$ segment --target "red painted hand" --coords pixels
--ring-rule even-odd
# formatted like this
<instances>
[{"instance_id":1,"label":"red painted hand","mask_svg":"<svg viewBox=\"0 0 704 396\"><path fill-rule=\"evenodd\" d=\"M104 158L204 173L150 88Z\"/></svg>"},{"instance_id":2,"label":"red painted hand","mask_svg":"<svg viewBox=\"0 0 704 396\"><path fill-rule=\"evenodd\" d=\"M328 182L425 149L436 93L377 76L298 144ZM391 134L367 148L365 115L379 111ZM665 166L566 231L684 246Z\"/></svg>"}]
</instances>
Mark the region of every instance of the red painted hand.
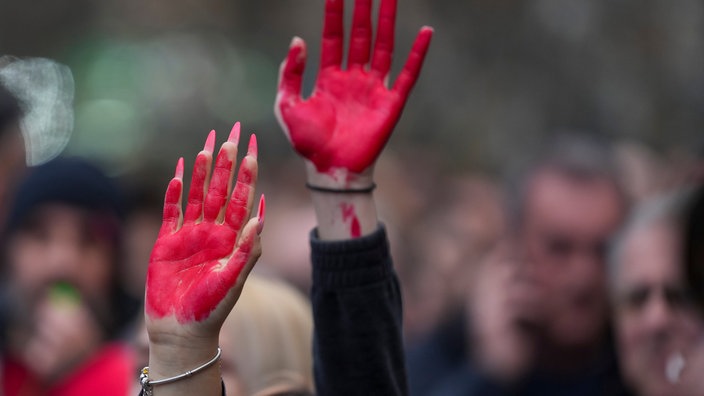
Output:
<instances>
[{"instance_id":1,"label":"red painted hand","mask_svg":"<svg viewBox=\"0 0 704 396\"><path fill-rule=\"evenodd\" d=\"M217 158L211 179L210 171L215 140L215 131L210 133L204 148L196 158L185 215L181 211L183 159L179 159L175 176L168 186L165 199L162 228L151 255L147 278L146 297L146 311L149 331L167 332L175 328L172 318L182 325L192 324L218 330L237 299L247 275L260 255L259 235L262 229L264 217L264 197L260 198L258 217L249 219L257 176L257 150L256 137L252 135L247 154L240 165L236 184L229 195L235 166L239 129L239 122L234 128L227 142L223 144ZM157 327L154 322L167 323Z\"/></svg>"},{"instance_id":2,"label":"red painted hand","mask_svg":"<svg viewBox=\"0 0 704 396\"><path fill-rule=\"evenodd\" d=\"M371 167L386 143L399 117L411 90L417 79L433 33L431 28L425 27L420 30L407 61L392 88L388 90L387 83L393 53L396 6L396 0L381 0L375 47L369 68L372 29L371 24L371 10L372 0L356 0L352 27L347 70L341 70L343 39L343 0L326 0L325 16L319 75L312 96L305 100L301 98L301 87L306 55L305 41L297 37L293 39L286 59L281 66L275 111L284 131L295 149L315 166L318 172L331 174L340 169L360 174Z\"/></svg>"}]
</instances>

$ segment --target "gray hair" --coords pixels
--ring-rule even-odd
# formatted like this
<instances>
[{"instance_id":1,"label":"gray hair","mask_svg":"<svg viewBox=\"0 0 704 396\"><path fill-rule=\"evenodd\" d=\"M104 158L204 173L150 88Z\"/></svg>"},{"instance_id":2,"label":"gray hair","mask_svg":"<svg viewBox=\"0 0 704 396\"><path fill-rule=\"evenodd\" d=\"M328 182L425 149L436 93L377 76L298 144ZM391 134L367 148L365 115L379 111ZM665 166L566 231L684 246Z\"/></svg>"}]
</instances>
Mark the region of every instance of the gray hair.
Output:
<instances>
[{"instance_id":1,"label":"gray hair","mask_svg":"<svg viewBox=\"0 0 704 396\"><path fill-rule=\"evenodd\" d=\"M625 246L636 231L649 227L662 224L668 225L681 232L686 212L692 197L692 190L686 189L651 198L639 204L634 208L625 224L612 241L608 254L608 270L609 284L613 291L618 276L623 253Z\"/></svg>"},{"instance_id":2,"label":"gray hair","mask_svg":"<svg viewBox=\"0 0 704 396\"><path fill-rule=\"evenodd\" d=\"M540 173L546 171L553 171L570 178L587 180L592 179L602 179L610 181L621 197L626 198L622 189L617 165L612 151L607 141L596 136L573 131L566 131L556 135L536 150L528 150L533 153L514 162L509 170L506 198L506 207L511 227L515 229L523 220L528 191L531 181Z\"/></svg>"}]
</instances>

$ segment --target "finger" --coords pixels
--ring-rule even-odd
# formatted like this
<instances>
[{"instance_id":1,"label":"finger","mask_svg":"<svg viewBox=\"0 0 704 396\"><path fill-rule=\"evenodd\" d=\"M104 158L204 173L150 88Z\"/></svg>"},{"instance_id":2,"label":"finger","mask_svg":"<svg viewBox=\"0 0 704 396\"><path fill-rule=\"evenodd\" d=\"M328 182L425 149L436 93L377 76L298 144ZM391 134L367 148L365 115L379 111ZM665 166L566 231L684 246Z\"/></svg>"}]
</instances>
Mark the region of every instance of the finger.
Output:
<instances>
[{"instance_id":1,"label":"finger","mask_svg":"<svg viewBox=\"0 0 704 396\"><path fill-rule=\"evenodd\" d=\"M191 224L201 219L203 211L203 205L205 192L208 187L212 157L215 141L215 131L211 131L207 139L203 150L197 156L194 166L184 219L184 224Z\"/></svg>"},{"instance_id":2,"label":"finger","mask_svg":"<svg viewBox=\"0 0 704 396\"><path fill-rule=\"evenodd\" d=\"M306 49L305 42L298 37L294 37L290 46L288 56L280 66L279 75L279 84L274 107L274 113L282 128L286 136L290 139L290 136L286 121L283 116L285 109L297 104L301 99L301 90L306 58Z\"/></svg>"},{"instance_id":3,"label":"finger","mask_svg":"<svg viewBox=\"0 0 704 396\"><path fill-rule=\"evenodd\" d=\"M397 4L397 0L381 0L375 45L371 66L371 72L375 74L381 79L385 79L389 73L391 65L392 55L394 48L395 24L395 20Z\"/></svg>"},{"instance_id":4,"label":"finger","mask_svg":"<svg viewBox=\"0 0 704 396\"><path fill-rule=\"evenodd\" d=\"M209 222L214 222L219 219L224 214L225 204L231 188L234 170L234 166L237 155L237 147L240 135L240 123L236 122L227 141L222 145L217 157L204 205L203 214L203 220Z\"/></svg>"},{"instance_id":5,"label":"finger","mask_svg":"<svg viewBox=\"0 0 704 396\"><path fill-rule=\"evenodd\" d=\"M258 214L256 218L250 219L244 227L237 241L229 258L222 261L223 265L216 271L211 272L210 276L215 277L214 281L209 282L210 290L216 290L223 295L231 291L241 291L244 283L248 275L261 254L261 245L260 234L264 223L265 211L265 199L263 195L260 198Z\"/></svg>"},{"instance_id":6,"label":"finger","mask_svg":"<svg viewBox=\"0 0 704 396\"><path fill-rule=\"evenodd\" d=\"M421 29L417 36L407 60L394 85L393 90L397 91L400 95L405 100L417 80L429 47L433 32L433 28L425 26Z\"/></svg>"},{"instance_id":7,"label":"finger","mask_svg":"<svg viewBox=\"0 0 704 396\"><path fill-rule=\"evenodd\" d=\"M344 29L343 24L344 0L326 0L323 33L321 48L321 61L320 68L323 69L330 67L335 67L339 68L342 58L343 39Z\"/></svg>"},{"instance_id":8,"label":"finger","mask_svg":"<svg viewBox=\"0 0 704 396\"><path fill-rule=\"evenodd\" d=\"M348 59L348 68L352 68L357 67L361 68L369 62L371 41L372 34L371 17L372 0L356 0L355 5L350 40Z\"/></svg>"},{"instance_id":9,"label":"finger","mask_svg":"<svg viewBox=\"0 0 704 396\"><path fill-rule=\"evenodd\" d=\"M290 43L288 55L280 67L279 74L279 85L278 87L279 95L284 95L286 99L291 100L300 99L303 76L305 68L306 56L306 46L304 40L298 37L294 37Z\"/></svg>"},{"instance_id":10,"label":"finger","mask_svg":"<svg viewBox=\"0 0 704 396\"><path fill-rule=\"evenodd\" d=\"M257 233L259 236L262 232L264 227L265 219L265 214L266 206L265 197L262 193L262 195L259 202L257 219L258 219Z\"/></svg>"},{"instance_id":11,"label":"finger","mask_svg":"<svg viewBox=\"0 0 704 396\"><path fill-rule=\"evenodd\" d=\"M167 188L164 201L162 225L158 236L174 233L180 226L182 211L182 181L184 170L184 162L183 158L179 158L177 164L174 178L170 182Z\"/></svg>"},{"instance_id":12,"label":"finger","mask_svg":"<svg viewBox=\"0 0 704 396\"><path fill-rule=\"evenodd\" d=\"M229 288L236 284L238 281L243 282L251 271L261 254L261 242L259 234L257 232L259 222L257 218L252 218L246 224L241 233L235 248L234 253L221 272L221 278L225 285Z\"/></svg>"},{"instance_id":13,"label":"finger","mask_svg":"<svg viewBox=\"0 0 704 396\"><path fill-rule=\"evenodd\" d=\"M258 168L257 159L257 145L256 136L252 134L250 141L247 155L243 159L240 165L236 184L232 192L227 208L225 216L225 223L233 229L237 231L241 230L246 221L250 215L257 177Z\"/></svg>"}]
</instances>

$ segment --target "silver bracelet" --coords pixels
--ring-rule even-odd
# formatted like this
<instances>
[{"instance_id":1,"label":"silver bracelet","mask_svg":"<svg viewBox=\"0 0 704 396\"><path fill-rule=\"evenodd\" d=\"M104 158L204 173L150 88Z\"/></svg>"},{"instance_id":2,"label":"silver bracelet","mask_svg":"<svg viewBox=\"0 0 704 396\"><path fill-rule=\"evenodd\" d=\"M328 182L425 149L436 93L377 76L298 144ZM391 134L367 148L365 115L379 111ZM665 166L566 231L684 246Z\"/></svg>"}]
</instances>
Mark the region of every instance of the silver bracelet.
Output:
<instances>
[{"instance_id":1,"label":"silver bracelet","mask_svg":"<svg viewBox=\"0 0 704 396\"><path fill-rule=\"evenodd\" d=\"M193 369L181 374L171 377L158 380L149 380L149 367L145 366L141 371L140 378L140 382L144 396L153 396L153 391L152 387L156 385L160 385L172 383L189 377L211 366L217 362L221 356L221 348L218 346L216 354L211 360Z\"/></svg>"}]
</instances>

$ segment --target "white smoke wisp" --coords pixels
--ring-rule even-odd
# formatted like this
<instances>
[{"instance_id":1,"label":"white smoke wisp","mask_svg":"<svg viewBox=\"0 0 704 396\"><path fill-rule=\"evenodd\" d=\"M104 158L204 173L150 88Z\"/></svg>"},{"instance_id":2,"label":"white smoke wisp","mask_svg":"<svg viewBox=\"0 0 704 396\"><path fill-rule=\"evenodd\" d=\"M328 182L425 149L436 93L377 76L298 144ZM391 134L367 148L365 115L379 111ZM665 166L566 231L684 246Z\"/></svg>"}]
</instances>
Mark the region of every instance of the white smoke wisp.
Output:
<instances>
[{"instance_id":1,"label":"white smoke wisp","mask_svg":"<svg viewBox=\"0 0 704 396\"><path fill-rule=\"evenodd\" d=\"M0 60L0 82L12 93L17 97L20 102L23 112L23 117L20 123L26 146L27 162L29 166L39 165L59 155L67 145L74 127L74 112L73 108L74 90L74 80L70 69L66 66L46 58L18 58L3 56Z\"/></svg>"}]
</instances>

